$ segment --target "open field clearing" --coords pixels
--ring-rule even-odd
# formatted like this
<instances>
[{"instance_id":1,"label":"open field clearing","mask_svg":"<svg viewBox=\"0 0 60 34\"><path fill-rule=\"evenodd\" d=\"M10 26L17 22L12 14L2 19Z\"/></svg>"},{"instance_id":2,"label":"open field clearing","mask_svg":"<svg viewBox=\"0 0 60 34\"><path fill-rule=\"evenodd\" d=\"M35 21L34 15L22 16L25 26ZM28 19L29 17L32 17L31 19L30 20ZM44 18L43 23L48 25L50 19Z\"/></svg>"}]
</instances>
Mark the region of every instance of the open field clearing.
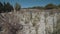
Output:
<instances>
[{"instance_id":1,"label":"open field clearing","mask_svg":"<svg viewBox=\"0 0 60 34\"><path fill-rule=\"evenodd\" d=\"M22 9L19 11L15 11L15 10L11 12L4 13L0 13L0 34L55 34L53 33L58 34L60 33L60 10L57 9L53 10L55 9L51 10L46 10L32 9Z\"/></svg>"}]
</instances>

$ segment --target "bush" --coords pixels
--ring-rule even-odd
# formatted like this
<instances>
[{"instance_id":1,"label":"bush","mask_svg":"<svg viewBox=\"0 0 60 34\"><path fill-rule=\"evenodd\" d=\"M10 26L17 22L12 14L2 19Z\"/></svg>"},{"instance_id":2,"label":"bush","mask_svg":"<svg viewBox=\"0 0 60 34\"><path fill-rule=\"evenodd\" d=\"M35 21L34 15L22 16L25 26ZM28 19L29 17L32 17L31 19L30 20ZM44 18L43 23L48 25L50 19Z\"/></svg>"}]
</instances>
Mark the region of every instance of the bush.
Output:
<instances>
[{"instance_id":1,"label":"bush","mask_svg":"<svg viewBox=\"0 0 60 34\"><path fill-rule=\"evenodd\" d=\"M15 9L17 11L19 11L21 8L21 6L17 3L16 2Z\"/></svg>"},{"instance_id":2,"label":"bush","mask_svg":"<svg viewBox=\"0 0 60 34\"><path fill-rule=\"evenodd\" d=\"M52 4L47 4L45 7L45 9L52 9L57 8L56 5Z\"/></svg>"}]
</instances>

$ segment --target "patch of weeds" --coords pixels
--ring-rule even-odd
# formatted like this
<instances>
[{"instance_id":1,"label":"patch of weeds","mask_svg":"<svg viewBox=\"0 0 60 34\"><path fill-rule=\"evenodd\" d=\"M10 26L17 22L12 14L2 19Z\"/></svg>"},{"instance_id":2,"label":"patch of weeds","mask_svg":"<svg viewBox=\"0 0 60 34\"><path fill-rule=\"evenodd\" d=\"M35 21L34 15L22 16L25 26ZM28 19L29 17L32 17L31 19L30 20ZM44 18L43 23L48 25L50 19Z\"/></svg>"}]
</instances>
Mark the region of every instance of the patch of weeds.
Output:
<instances>
[{"instance_id":1,"label":"patch of weeds","mask_svg":"<svg viewBox=\"0 0 60 34\"><path fill-rule=\"evenodd\" d=\"M34 27L36 24L36 23L32 23Z\"/></svg>"},{"instance_id":2,"label":"patch of weeds","mask_svg":"<svg viewBox=\"0 0 60 34\"><path fill-rule=\"evenodd\" d=\"M25 21L25 24L29 23L27 22L29 21Z\"/></svg>"}]
</instances>

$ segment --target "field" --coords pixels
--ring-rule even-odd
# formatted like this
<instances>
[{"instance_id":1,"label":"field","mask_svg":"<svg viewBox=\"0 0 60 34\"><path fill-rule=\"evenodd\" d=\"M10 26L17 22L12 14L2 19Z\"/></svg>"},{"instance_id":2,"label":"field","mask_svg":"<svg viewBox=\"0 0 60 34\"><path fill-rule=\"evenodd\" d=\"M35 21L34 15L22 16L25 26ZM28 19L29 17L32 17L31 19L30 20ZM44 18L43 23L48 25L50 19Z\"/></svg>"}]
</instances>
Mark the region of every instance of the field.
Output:
<instances>
[{"instance_id":1,"label":"field","mask_svg":"<svg viewBox=\"0 0 60 34\"><path fill-rule=\"evenodd\" d=\"M0 13L0 34L59 34L60 32L60 10L58 9L45 10L33 9L22 9L19 11L15 11L15 10L10 12L2 13Z\"/></svg>"}]
</instances>

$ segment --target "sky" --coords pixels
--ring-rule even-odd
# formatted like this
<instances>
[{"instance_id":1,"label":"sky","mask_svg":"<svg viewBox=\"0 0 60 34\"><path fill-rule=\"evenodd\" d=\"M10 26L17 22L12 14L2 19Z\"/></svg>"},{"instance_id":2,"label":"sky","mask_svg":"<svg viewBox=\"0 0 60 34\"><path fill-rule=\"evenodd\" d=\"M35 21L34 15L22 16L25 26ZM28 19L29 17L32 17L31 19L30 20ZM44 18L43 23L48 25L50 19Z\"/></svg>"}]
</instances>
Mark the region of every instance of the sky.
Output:
<instances>
[{"instance_id":1,"label":"sky","mask_svg":"<svg viewBox=\"0 0 60 34\"><path fill-rule=\"evenodd\" d=\"M5 2L9 2L11 5L15 6L16 3L20 4L22 8L26 8L36 6L44 6L50 3L52 3L56 5L59 5L60 4L60 0L0 0L0 2L3 2L1 3Z\"/></svg>"}]
</instances>

